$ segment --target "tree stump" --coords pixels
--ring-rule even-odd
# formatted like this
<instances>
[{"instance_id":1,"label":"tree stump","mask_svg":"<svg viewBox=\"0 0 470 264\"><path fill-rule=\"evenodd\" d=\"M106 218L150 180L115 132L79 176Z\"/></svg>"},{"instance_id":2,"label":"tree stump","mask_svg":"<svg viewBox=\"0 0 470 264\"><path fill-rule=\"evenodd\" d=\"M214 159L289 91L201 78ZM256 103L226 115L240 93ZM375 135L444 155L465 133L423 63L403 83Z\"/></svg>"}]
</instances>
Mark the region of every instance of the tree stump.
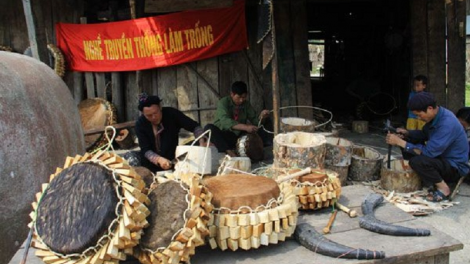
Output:
<instances>
[{"instance_id":1,"label":"tree stump","mask_svg":"<svg viewBox=\"0 0 470 264\"><path fill-rule=\"evenodd\" d=\"M326 148L325 165L348 166L351 164L351 161L353 145L350 141L342 138L334 137L326 137Z\"/></svg>"},{"instance_id":2,"label":"tree stump","mask_svg":"<svg viewBox=\"0 0 470 264\"><path fill-rule=\"evenodd\" d=\"M281 118L280 127L282 132L286 133L291 132L297 131L308 132L313 132L317 123L314 121L302 118L291 117L287 117L285 118Z\"/></svg>"},{"instance_id":3,"label":"tree stump","mask_svg":"<svg viewBox=\"0 0 470 264\"><path fill-rule=\"evenodd\" d=\"M325 154L326 150L325 146L326 140L324 136L318 134L302 132L291 132L284 134L278 134L274 139L273 149L274 165L278 168L304 168L309 167L322 169L324 166Z\"/></svg>"},{"instance_id":4,"label":"tree stump","mask_svg":"<svg viewBox=\"0 0 470 264\"><path fill-rule=\"evenodd\" d=\"M383 156L377 151L372 148L368 147L363 147L353 146L353 154L351 160L351 164L349 170L349 176L352 180L359 181L369 181L378 180L380 177L380 172L383 161Z\"/></svg>"},{"instance_id":5,"label":"tree stump","mask_svg":"<svg viewBox=\"0 0 470 264\"><path fill-rule=\"evenodd\" d=\"M381 185L385 190L394 191L398 192L405 193L416 191L422 189L422 182L420 178L409 166L408 161L401 159L396 160L392 160L391 163L390 169L388 169L385 163L382 167L381 174Z\"/></svg>"}]
</instances>

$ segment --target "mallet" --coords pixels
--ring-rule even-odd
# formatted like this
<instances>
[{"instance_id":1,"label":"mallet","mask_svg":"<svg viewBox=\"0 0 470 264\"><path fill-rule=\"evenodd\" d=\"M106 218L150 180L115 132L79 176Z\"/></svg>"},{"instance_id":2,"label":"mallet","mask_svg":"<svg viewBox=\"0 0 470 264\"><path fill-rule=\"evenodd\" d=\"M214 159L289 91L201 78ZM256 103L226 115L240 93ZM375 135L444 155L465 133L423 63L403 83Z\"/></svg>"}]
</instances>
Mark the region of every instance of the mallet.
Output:
<instances>
[{"instance_id":1,"label":"mallet","mask_svg":"<svg viewBox=\"0 0 470 264\"><path fill-rule=\"evenodd\" d=\"M338 211L336 210L334 210L334 211L330 217L327 225L324 229L323 227L323 233L326 234L330 233L330 230L333 223L335 219L336 215Z\"/></svg>"},{"instance_id":2,"label":"mallet","mask_svg":"<svg viewBox=\"0 0 470 264\"><path fill-rule=\"evenodd\" d=\"M352 210L345 206L339 203L335 203L336 207L349 215L349 217L353 218L357 216L357 212L354 210Z\"/></svg>"}]
</instances>

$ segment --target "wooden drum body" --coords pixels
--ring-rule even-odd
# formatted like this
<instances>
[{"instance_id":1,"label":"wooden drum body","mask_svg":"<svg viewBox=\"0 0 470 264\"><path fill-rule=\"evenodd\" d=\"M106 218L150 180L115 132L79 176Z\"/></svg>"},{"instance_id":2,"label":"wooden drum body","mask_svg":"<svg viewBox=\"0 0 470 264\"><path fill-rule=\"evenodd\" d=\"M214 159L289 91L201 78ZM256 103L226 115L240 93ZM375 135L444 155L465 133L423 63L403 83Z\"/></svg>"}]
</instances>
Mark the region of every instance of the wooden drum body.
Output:
<instances>
[{"instance_id":1,"label":"wooden drum body","mask_svg":"<svg viewBox=\"0 0 470 264\"><path fill-rule=\"evenodd\" d=\"M295 131L310 132L310 133L315 131L315 126L318 124L314 121L302 118L292 117L287 117L285 118L281 118L280 127L281 131L284 133L293 132Z\"/></svg>"},{"instance_id":2,"label":"wooden drum body","mask_svg":"<svg viewBox=\"0 0 470 264\"><path fill-rule=\"evenodd\" d=\"M326 149L325 164L325 168L332 170L338 173L339 178L342 185L345 185L347 178L352 156L353 145L351 141L342 138L334 137L326 137Z\"/></svg>"},{"instance_id":3,"label":"wooden drum body","mask_svg":"<svg viewBox=\"0 0 470 264\"><path fill-rule=\"evenodd\" d=\"M151 203L149 207L151 211L149 219L149 226L144 229L144 234L141 239L138 249L134 255L141 263L145 264L189 262L191 256L195 254L195 247L199 246L204 244L204 239L209 233L207 225L212 218L211 212L213 208L211 203L212 195L205 187L200 184L200 176L193 174L184 181L177 180L167 180L160 184L150 191L149 196Z\"/></svg>"},{"instance_id":4,"label":"wooden drum body","mask_svg":"<svg viewBox=\"0 0 470 264\"><path fill-rule=\"evenodd\" d=\"M287 183L279 185L273 180L265 177L235 174L237 175L228 175L218 176L205 180L207 188L213 193L214 215L214 220L209 223L209 245L214 249L218 247L222 250L229 248L234 251L240 248L246 250L259 247L263 245L275 244L292 235L295 229L298 214L297 201L291 185Z\"/></svg>"},{"instance_id":5,"label":"wooden drum body","mask_svg":"<svg viewBox=\"0 0 470 264\"><path fill-rule=\"evenodd\" d=\"M373 148L367 147L353 146L353 153L349 170L349 176L352 180L359 181L368 181L379 180L380 176L381 167L383 162L383 156L377 151Z\"/></svg>"},{"instance_id":6,"label":"wooden drum body","mask_svg":"<svg viewBox=\"0 0 470 264\"><path fill-rule=\"evenodd\" d=\"M146 218L150 213L146 205L150 202L143 192L145 184L137 173L121 158L114 154L100 151L94 155L87 153L83 156L68 157L63 169L57 169L56 173L51 175L49 184L43 184L43 192L36 194L37 202L33 203L34 212L32 218L34 227L33 246L37 248L36 255L47 263L64 263L97 264L105 261L118 262L126 259L126 254L131 253L137 244L144 227L148 224Z\"/></svg>"},{"instance_id":7,"label":"wooden drum body","mask_svg":"<svg viewBox=\"0 0 470 264\"><path fill-rule=\"evenodd\" d=\"M386 190L404 193L416 191L422 189L422 182L420 178L409 166L408 161L401 159L396 160L391 160L390 164L390 169L387 168L387 163L384 163L381 172L381 186Z\"/></svg>"},{"instance_id":8,"label":"wooden drum body","mask_svg":"<svg viewBox=\"0 0 470 264\"><path fill-rule=\"evenodd\" d=\"M245 174L250 172L251 170L251 162L250 158L246 157L231 157L228 159L224 159L220 161L221 165L220 174L218 175L237 174Z\"/></svg>"},{"instance_id":9,"label":"wooden drum body","mask_svg":"<svg viewBox=\"0 0 470 264\"><path fill-rule=\"evenodd\" d=\"M341 183L337 173L330 170L314 170L309 174L299 177L296 179L291 181L295 188L295 192L299 199L300 208L304 210L315 210L331 206L341 195Z\"/></svg>"},{"instance_id":10,"label":"wooden drum body","mask_svg":"<svg viewBox=\"0 0 470 264\"><path fill-rule=\"evenodd\" d=\"M284 134L278 134L274 139L273 149L274 165L278 168L304 168L308 167L315 168L323 168L325 158L326 150L325 146L326 142L326 137L320 134L301 132L291 132Z\"/></svg>"}]
</instances>

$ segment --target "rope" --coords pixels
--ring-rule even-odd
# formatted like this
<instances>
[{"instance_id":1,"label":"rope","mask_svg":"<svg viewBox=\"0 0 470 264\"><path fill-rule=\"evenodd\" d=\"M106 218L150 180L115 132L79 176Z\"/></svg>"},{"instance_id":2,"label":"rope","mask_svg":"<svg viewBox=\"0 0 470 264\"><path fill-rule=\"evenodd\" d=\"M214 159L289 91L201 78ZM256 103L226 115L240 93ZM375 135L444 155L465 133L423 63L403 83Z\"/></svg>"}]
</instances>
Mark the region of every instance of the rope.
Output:
<instances>
[{"instance_id":1,"label":"rope","mask_svg":"<svg viewBox=\"0 0 470 264\"><path fill-rule=\"evenodd\" d=\"M99 151L109 151L110 148L113 152L115 152L114 147L113 149L112 143L114 140L117 134L117 133L116 129L112 126L106 126L105 129L104 133L107 141L108 141L107 144L95 149L91 154L94 154L98 152ZM108 129L112 130L112 136L110 139L107 131Z\"/></svg>"},{"instance_id":2,"label":"rope","mask_svg":"<svg viewBox=\"0 0 470 264\"><path fill-rule=\"evenodd\" d=\"M279 108L279 110L294 108L307 108L319 110L327 113L331 116L330 117L326 122L314 126L314 128L318 128L326 125L332 121L333 117L333 113L325 109L317 107L309 106L287 106ZM261 123L262 120L260 119L258 123L258 127L261 128L263 128L264 131L271 134L275 134L273 133L275 132L267 130ZM274 110L270 110L270 112L274 112Z\"/></svg>"}]
</instances>

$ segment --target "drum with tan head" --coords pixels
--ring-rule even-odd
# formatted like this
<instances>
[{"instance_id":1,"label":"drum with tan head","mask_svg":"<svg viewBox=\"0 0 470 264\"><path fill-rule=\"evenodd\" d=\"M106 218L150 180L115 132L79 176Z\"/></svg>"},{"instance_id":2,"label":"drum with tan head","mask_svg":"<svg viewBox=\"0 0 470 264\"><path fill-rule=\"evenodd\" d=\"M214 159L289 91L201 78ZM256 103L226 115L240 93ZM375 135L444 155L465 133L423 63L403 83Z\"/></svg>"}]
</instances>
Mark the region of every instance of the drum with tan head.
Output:
<instances>
[{"instance_id":1,"label":"drum with tan head","mask_svg":"<svg viewBox=\"0 0 470 264\"><path fill-rule=\"evenodd\" d=\"M79 103L78 105L82 127L84 131L103 128L109 125L115 124L117 120L116 111L115 107L109 102L101 98L89 98ZM106 136L103 131L103 133L94 134L85 136L85 146L88 152L107 144ZM111 135L108 136L111 138Z\"/></svg>"},{"instance_id":2,"label":"drum with tan head","mask_svg":"<svg viewBox=\"0 0 470 264\"><path fill-rule=\"evenodd\" d=\"M126 254L132 251L137 244L143 228L148 224L146 218L150 213L146 205L149 201L147 196L143 192L145 184L137 173L120 157L111 153L101 151L93 155L88 153L83 156L68 157L63 168L59 168L51 177L50 183L43 185L43 190L36 195L37 201L33 203L32 223L34 230L34 240L32 245L37 248L36 255L46 263L67 263L94 264L109 261L115 263L126 259Z\"/></svg>"},{"instance_id":3,"label":"drum with tan head","mask_svg":"<svg viewBox=\"0 0 470 264\"><path fill-rule=\"evenodd\" d=\"M309 174L297 178L291 181L294 186L295 184L295 192L299 199L300 208L306 210L315 210L331 206L340 197L341 191L341 183L337 173L331 170L315 169Z\"/></svg>"},{"instance_id":4,"label":"drum with tan head","mask_svg":"<svg viewBox=\"0 0 470 264\"><path fill-rule=\"evenodd\" d=\"M222 250L230 249L234 251L240 248L246 250L259 247L263 245L276 244L291 236L295 229L298 214L297 205L297 200L293 191L293 187L289 183L278 185L274 180L261 176L253 176L241 174L233 174L229 175L217 176L205 180L205 185L213 195L214 213L214 219L209 224L209 244L213 249L218 248Z\"/></svg>"},{"instance_id":5,"label":"drum with tan head","mask_svg":"<svg viewBox=\"0 0 470 264\"><path fill-rule=\"evenodd\" d=\"M189 262L190 256L195 254L195 247L203 245L205 237L210 233L206 225L212 218L211 212L213 208L211 203L212 195L200 182L200 175L193 174L184 180L164 179L160 179L161 182L150 191L149 196L151 202L149 206L151 213L149 219L149 226L144 229L138 248L134 255L142 264L171 263Z\"/></svg>"}]
</instances>

